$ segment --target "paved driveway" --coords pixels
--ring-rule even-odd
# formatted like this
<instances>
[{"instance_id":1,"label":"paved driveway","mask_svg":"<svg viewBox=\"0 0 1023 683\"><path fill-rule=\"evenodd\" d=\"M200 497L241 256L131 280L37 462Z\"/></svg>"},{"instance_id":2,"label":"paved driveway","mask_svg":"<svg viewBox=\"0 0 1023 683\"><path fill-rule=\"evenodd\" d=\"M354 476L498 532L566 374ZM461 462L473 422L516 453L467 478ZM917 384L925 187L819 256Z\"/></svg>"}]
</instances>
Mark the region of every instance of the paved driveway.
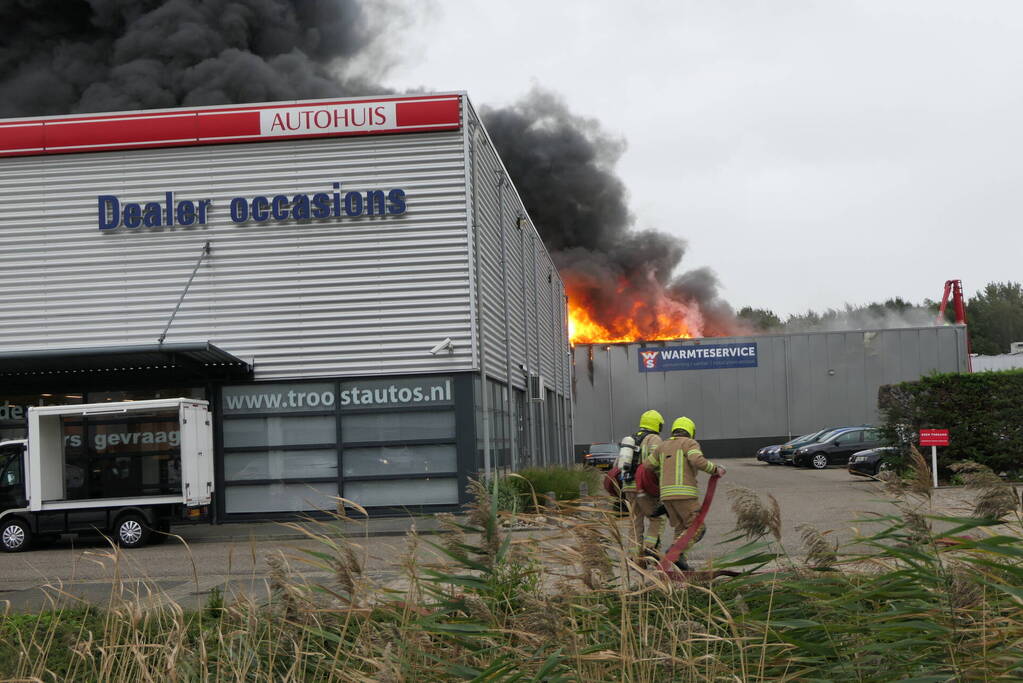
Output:
<instances>
[{"instance_id":1,"label":"paved driveway","mask_svg":"<svg viewBox=\"0 0 1023 683\"><path fill-rule=\"evenodd\" d=\"M212 587L220 587L228 593L245 593L260 598L266 595L267 557L279 551L301 556L297 548L310 543L296 538L281 538L282 526L273 524L217 526L214 540L200 540L197 529L178 528L188 545L172 540L164 544L116 553L101 540L64 541L50 547L17 554L0 554L0 601L9 601L15 610L39 609L51 599L65 602L80 599L102 604L110 598L113 576L121 577L121 590L138 591L153 602L172 600L190 606L201 605ZM887 513L892 509L868 479L856 478L839 468L818 471L766 465L749 460L723 460L729 472L720 485L708 525L708 535L689 556L698 561L722 550L716 543L729 536L734 523L727 492L731 485L747 486L763 494L774 494L782 509L783 543L792 555L802 554L797 524L811 524L823 529L836 529L836 536L847 539L853 536L851 521L871 512ZM381 581L395 580L398 559L405 550L405 540L399 536L375 536L355 540L366 548L368 574ZM537 542L561 543L554 531L515 532L516 539L536 538ZM314 579L328 574L300 562L291 563L295 571ZM423 559L432 559L432 552L424 541L419 553ZM372 522L366 528L372 534Z\"/></svg>"}]
</instances>

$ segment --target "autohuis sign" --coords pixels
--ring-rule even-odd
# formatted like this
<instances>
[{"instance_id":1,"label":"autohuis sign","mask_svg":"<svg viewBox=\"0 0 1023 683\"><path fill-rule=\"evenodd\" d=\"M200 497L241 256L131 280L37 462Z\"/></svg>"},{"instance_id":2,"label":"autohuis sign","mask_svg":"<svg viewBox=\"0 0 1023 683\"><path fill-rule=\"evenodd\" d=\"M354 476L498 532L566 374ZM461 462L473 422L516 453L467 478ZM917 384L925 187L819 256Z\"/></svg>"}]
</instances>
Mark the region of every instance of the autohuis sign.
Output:
<instances>
[{"instance_id":1,"label":"autohuis sign","mask_svg":"<svg viewBox=\"0 0 1023 683\"><path fill-rule=\"evenodd\" d=\"M239 224L297 221L352 219L362 217L392 217L407 213L406 191L400 188L344 191L340 182L333 182L330 190L303 193L245 196L236 196L226 201L226 213L232 223ZM221 208L215 205L212 199L178 199L173 191L166 191L162 196L139 202L123 201L116 195L97 195L98 228L102 231L112 231L122 227L128 230L180 226L206 226Z\"/></svg>"}]
</instances>

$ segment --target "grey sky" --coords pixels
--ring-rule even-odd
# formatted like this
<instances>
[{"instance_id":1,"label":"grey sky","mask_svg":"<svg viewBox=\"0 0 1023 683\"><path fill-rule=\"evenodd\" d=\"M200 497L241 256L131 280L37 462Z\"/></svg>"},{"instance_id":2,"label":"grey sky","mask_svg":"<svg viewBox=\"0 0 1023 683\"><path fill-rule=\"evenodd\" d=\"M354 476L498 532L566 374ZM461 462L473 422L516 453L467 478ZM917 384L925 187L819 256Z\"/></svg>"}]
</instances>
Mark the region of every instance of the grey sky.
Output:
<instances>
[{"instance_id":1,"label":"grey sky","mask_svg":"<svg viewBox=\"0 0 1023 683\"><path fill-rule=\"evenodd\" d=\"M900 296L916 301L940 296L944 279L962 278L969 295L991 280L1022 280L1023 146L1023 2L818 2L782 0L767 2L640 2L525 0L437 0L421 7L416 27L393 37L405 58L384 79L389 86L468 91L476 105L511 103L535 85L559 92L575 112L599 119L604 127L628 140L628 150L617 167L628 187L637 228L654 227L685 237L691 246L682 268L710 266L719 274L724 295L736 308L749 304L784 314Z\"/></svg>"}]
</instances>

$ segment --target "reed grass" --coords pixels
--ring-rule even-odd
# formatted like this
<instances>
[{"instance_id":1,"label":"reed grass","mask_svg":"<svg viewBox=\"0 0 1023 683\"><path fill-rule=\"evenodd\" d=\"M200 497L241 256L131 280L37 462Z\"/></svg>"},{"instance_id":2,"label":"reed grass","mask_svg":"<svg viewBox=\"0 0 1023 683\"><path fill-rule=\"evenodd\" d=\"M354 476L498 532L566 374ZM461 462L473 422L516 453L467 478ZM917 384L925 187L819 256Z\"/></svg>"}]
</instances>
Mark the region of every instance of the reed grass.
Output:
<instances>
[{"instance_id":1,"label":"reed grass","mask_svg":"<svg viewBox=\"0 0 1023 683\"><path fill-rule=\"evenodd\" d=\"M486 487L473 485L476 501L466 515L444 519L450 533L426 537L410 529L405 550L393 563L402 580L379 586L365 571L363 549L343 533L347 517L291 525L305 536L304 549L276 555L267 566L270 591L266 600L214 592L204 610L185 610L172 602L151 600L150 589L118 584L109 604L99 607L67 606L56 589L51 610L29 615L6 612L0 617L0 680L160 681L560 681L1019 680L1023 675L1023 530L1018 512L1006 512L1007 497L999 497L1001 517L945 517L930 512L920 483L909 482L891 515L874 517L872 531L839 546L825 530L801 529L806 552L791 555L779 545L781 514L775 502L763 503L750 491L733 495L744 544L719 556L682 584L632 561L619 517L598 498L558 506L558 529L540 537L507 533ZM296 568L314 566L322 580L308 580ZM423 561L423 547L431 547L437 561Z\"/></svg>"}]
</instances>

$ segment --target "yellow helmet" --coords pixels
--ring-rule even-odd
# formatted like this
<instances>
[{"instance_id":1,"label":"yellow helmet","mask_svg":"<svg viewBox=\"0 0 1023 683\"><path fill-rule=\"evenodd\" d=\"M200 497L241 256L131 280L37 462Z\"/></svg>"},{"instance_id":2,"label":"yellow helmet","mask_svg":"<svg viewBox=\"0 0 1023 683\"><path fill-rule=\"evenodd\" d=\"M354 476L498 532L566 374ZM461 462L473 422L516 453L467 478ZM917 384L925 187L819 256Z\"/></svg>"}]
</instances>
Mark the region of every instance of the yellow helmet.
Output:
<instances>
[{"instance_id":1,"label":"yellow helmet","mask_svg":"<svg viewBox=\"0 0 1023 683\"><path fill-rule=\"evenodd\" d=\"M646 410L641 416L639 425L641 429L646 429L653 432L658 433L663 429L664 419L658 411L654 410Z\"/></svg>"},{"instance_id":2,"label":"yellow helmet","mask_svg":"<svg viewBox=\"0 0 1023 683\"><path fill-rule=\"evenodd\" d=\"M678 430L685 430L691 438L695 438L695 423L690 418L682 416L676 419L672 425L672 433Z\"/></svg>"}]
</instances>

